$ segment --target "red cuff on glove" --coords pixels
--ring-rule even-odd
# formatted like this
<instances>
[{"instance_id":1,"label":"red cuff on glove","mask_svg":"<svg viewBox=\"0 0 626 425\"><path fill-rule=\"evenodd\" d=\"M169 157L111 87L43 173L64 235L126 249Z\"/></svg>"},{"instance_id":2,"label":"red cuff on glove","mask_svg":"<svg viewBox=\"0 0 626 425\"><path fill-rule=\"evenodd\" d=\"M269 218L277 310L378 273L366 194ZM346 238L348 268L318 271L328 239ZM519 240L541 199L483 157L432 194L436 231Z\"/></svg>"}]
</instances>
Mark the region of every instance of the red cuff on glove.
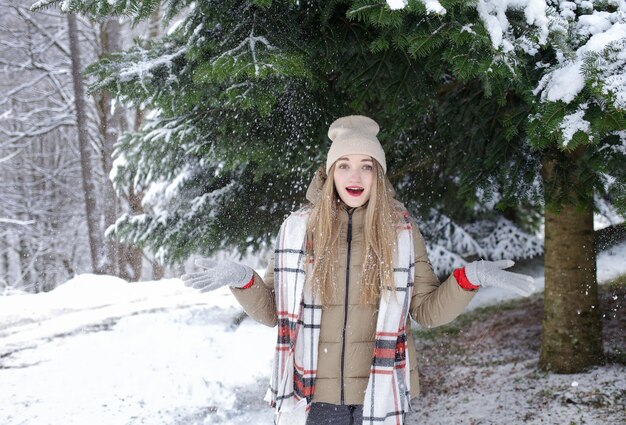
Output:
<instances>
[{"instance_id":1,"label":"red cuff on glove","mask_svg":"<svg viewBox=\"0 0 626 425\"><path fill-rule=\"evenodd\" d=\"M465 290L475 290L479 288L481 286L474 285L469 281L465 273L465 272L464 268L460 268L454 270L453 274L457 281L459 285L460 286Z\"/></svg>"},{"instance_id":2,"label":"red cuff on glove","mask_svg":"<svg viewBox=\"0 0 626 425\"><path fill-rule=\"evenodd\" d=\"M245 285L240 288L241 289L247 289L254 285L254 275L253 275L250 281Z\"/></svg>"}]
</instances>

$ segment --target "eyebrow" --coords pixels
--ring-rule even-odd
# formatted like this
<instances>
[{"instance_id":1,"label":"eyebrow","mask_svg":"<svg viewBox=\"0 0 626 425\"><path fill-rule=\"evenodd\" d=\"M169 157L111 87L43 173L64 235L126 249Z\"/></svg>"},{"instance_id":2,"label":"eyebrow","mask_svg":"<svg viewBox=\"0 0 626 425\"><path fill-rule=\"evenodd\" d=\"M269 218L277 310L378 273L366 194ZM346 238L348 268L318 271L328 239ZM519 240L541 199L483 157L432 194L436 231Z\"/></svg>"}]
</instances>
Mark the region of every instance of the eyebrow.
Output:
<instances>
[{"instance_id":1,"label":"eyebrow","mask_svg":"<svg viewBox=\"0 0 626 425\"><path fill-rule=\"evenodd\" d=\"M374 161L370 158L366 158L368 159L364 159L360 162L372 162ZM350 160L346 157L340 157L337 161L345 160L348 161Z\"/></svg>"}]
</instances>

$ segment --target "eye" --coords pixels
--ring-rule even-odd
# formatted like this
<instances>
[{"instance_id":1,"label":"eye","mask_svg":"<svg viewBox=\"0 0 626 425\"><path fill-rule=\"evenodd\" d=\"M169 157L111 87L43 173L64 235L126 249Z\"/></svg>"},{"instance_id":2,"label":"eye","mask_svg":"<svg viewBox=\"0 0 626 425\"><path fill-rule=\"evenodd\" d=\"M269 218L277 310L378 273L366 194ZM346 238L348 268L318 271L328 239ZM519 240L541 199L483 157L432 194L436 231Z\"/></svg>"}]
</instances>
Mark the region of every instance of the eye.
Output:
<instances>
[{"instance_id":1,"label":"eye","mask_svg":"<svg viewBox=\"0 0 626 425\"><path fill-rule=\"evenodd\" d=\"M345 163L340 163L338 166L339 169L347 169L349 168L348 164L344 162Z\"/></svg>"},{"instance_id":2,"label":"eye","mask_svg":"<svg viewBox=\"0 0 626 425\"><path fill-rule=\"evenodd\" d=\"M373 165L369 164L364 164L362 168L367 171L373 171L374 168Z\"/></svg>"}]
</instances>

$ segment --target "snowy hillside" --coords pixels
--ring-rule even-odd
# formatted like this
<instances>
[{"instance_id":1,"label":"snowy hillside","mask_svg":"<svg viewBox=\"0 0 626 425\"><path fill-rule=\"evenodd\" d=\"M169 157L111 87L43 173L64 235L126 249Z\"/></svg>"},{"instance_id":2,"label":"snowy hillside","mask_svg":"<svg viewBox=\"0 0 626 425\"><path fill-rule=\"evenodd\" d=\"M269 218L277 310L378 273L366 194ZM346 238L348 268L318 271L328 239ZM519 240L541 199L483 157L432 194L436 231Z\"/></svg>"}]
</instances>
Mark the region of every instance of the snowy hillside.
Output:
<instances>
[{"instance_id":1,"label":"snowy hillside","mask_svg":"<svg viewBox=\"0 0 626 425\"><path fill-rule=\"evenodd\" d=\"M242 320L242 311L227 289L204 295L187 288L177 279L137 283L129 283L113 277L81 275L50 292L35 295L23 294L0 297L0 411L2 425L86 424L272 424L272 412L263 402L276 330L254 323L249 317ZM598 265L601 281L626 272L626 242L599 255ZM503 293L481 290L472 307L496 302L503 298ZM467 417L481 417L481 403L469 403ZM540 287L542 270L535 270ZM453 423L461 418L448 417L446 423ZM420 423L428 417L421 414Z\"/></svg>"}]
</instances>

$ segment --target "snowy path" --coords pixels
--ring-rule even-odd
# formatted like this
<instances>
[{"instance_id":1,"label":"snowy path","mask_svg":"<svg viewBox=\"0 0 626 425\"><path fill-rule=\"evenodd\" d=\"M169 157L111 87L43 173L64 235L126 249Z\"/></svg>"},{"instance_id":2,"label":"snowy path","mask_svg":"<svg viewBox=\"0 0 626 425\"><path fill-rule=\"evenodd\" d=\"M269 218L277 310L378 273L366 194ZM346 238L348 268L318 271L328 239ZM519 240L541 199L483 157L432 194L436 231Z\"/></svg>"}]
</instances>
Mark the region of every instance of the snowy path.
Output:
<instances>
[{"instance_id":1,"label":"snowy path","mask_svg":"<svg viewBox=\"0 0 626 425\"><path fill-rule=\"evenodd\" d=\"M242 311L228 291L204 295L185 288L178 279L131 284L109 277L82 275L47 294L0 297L0 400L0 423L5 424L167 424L200 423L247 423L246 417L232 419L233 412L239 412L247 397L255 418L266 416L271 423L271 413L256 392L250 394L250 388L264 388L270 366L275 331L246 319L239 326L234 325Z\"/></svg>"},{"instance_id":2,"label":"snowy path","mask_svg":"<svg viewBox=\"0 0 626 425\"><path fill-rule=\"evenodd\" d=\"M48 294L0 296L0 421L3 425L92 424L272 424L272 413L263 401L271 361L275 330L246 319L239 324L241 309L227 289L204 295L184 287L178 278L154 282L128 283L116 278L81 274ZM599 255L598 263L599 277L603 281L626 272L626 242ZM491 303L510 297L502 292L481 290L470 308ZM539 278L541 270L534 270Z\"/></svg>"}]
</instances>

